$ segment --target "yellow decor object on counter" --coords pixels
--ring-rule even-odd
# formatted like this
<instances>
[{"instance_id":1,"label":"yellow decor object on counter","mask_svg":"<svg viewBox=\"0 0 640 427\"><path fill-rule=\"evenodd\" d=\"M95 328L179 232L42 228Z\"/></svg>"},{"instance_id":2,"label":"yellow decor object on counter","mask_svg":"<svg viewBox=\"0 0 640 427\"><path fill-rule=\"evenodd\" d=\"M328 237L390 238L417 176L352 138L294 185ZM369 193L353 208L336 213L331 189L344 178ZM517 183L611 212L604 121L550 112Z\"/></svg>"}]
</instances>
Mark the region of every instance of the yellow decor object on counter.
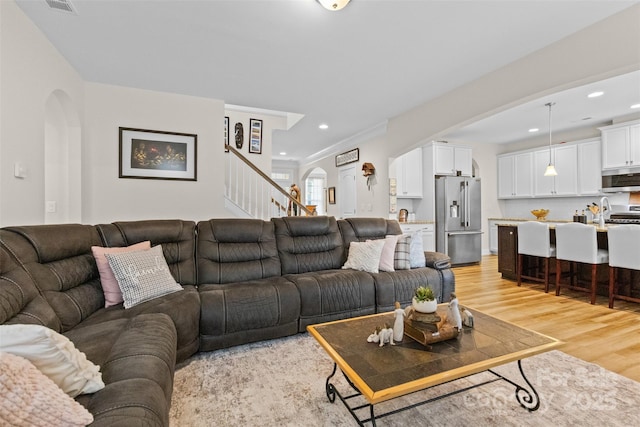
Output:
<instances>
[{"instance_id":1,"label":"yellow decor object on counter","mask_svg":"<svg viewBox=\"0 0 640 427\"><path fill-rule=\"evenodd\" d=\"M535 209L537 210L532 210L531 213L535 216L537 220L545 220L549 212L549 210L547 209Z\"/></svg>"}]
</instances>

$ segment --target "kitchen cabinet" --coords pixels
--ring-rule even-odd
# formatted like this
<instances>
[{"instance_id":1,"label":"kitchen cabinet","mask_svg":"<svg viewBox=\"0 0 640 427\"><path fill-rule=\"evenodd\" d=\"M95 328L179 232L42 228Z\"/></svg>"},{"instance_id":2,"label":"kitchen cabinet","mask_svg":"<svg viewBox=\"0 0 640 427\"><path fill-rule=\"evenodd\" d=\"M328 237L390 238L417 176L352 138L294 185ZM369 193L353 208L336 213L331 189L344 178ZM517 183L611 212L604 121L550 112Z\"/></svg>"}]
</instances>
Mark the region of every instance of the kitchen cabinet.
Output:
<instances>
[{"instance_id":1,"label":"kitchen cabinet","mask_svg":"<svg viewBox=\"0 0 640 427\"><path fill-rule=\"evenodd\" d=\"M403 234L412 234L416 232L422 232L423 246L425 251L435 251L435 235L434 224L405 223L400 223Z\"/></svg>"},{"instance_id":2,"label":"kitchen cabinet","mask_svg":"<svg viewBox=\"0 0 640 427\"><path fill-rule=\"evenodd\" d=\"M533 162L533 154L530 152L508 154L498 156L498 198L502 199L509 198L529 197L533 196L532 174Z\"/></svg>"},{"instance_id":3,"label":"kitchen cabinet","mask_svg":"<svg viewBox=\"0 0 640 427\"><path fill-rule=\"evenodd\" d=\"M472 148L463 146L453 145L445 143L433 143L434 167L435 175L451 175L472 176Z\"/></svg>"},{"instance_id":4,"label":"kitchen cabinet","mask_svg":"<svg viewBox=\"0 0 640 427\"><path fill-rule=\"evenodd\" d=\"M395 159L393 163L395 168L397 196L399 198L423 198L423 180L422 149L417 148Z\"/></svg>"},{"instance_id":5,"label":"kitchen cabinet","mask_svg":"<svg viewBox=\"0 0 640 427\"><path fill-rule=\"evenodd\" d=\"M600 128L602 140L602 169L623 168L627 167L640 166L640 120L636 121L613 125Z\"/></svg>"},{"instance_id":6,"label":"kitchen cabinet","mask_svg":"<svg viewBox=\"0 0 640 427\"><path fill-rule=\"evenodd\" d=\"M577 177L578 173L577 150L577 145L560 145L551 147L551 158L559 175L555 176L544 176L544 172L549 162L549 148L538 150L534 152L534 166L533 170L534 192L534 197L557 196L575 196L578 192L578 182Z\"/></svg>"},{"instance_id":7,"label":"kitchen cabinet","mask_svg":"<svg viewBox=\"0 0 640 427\"><path fill-rule=\"evenodd\" d=\"M602 169L601 154L601 143L600 138L586 141L577 145L578 167L577 175L578 183L578 193L581 195L600 195L602 186L601 171Z\"/></svg>"}]
</instances>

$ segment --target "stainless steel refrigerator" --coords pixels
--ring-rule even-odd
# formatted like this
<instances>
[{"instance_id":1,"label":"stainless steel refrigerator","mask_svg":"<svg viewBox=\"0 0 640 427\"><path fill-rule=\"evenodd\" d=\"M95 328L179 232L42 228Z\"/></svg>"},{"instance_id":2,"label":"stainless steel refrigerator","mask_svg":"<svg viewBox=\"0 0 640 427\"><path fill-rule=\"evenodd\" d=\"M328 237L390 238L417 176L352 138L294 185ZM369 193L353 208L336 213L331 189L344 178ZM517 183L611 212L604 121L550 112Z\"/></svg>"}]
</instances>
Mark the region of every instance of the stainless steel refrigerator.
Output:
<instances>
[{"instance_id":1,"label":"stainless steel refrigerator","mask_svg":"<svg viewBox=\"0 0 640 427\"><path fill-rule=\"evenodd\" d=\"M479 178L451 176L440 176L435 178L436 240L436 251L450 255L452 265L475 263L481 261L481 185Z\"/></svg>"}]
</instances>

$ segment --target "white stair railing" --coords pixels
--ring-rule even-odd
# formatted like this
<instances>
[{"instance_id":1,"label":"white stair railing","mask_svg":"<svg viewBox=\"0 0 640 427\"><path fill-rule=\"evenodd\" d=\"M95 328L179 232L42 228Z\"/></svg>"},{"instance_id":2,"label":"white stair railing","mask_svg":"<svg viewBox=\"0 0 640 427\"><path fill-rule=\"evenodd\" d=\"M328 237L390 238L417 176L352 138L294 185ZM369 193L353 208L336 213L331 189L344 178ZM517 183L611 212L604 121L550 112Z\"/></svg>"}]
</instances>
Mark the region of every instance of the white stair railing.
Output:
<instances>
[{"instance_id":1,"label":"white stair railing","mask_svg":"<svg viewBox=\"0 0 640 427\"><path fill-rule=\"evenodd\" d=\"M231 146L227 145L225 180L225 193L226 201L231 204L230 208L243 216L266 220L270 218L291 215L312 215L311 211L292 197L268 176Z\"/></svg>"}]
</instances>

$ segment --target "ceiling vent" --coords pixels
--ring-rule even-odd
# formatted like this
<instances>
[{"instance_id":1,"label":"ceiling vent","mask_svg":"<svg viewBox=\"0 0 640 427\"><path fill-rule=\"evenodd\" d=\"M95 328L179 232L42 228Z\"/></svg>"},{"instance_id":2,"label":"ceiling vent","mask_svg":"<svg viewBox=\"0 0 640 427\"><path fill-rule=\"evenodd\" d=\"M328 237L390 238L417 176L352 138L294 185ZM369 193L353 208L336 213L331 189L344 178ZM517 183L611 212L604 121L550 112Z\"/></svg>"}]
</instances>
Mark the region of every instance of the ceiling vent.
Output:
<instances>
[{"instance_id":1,"label":"ceiling vent","mask_svg":"<svg viewBox=\"0 0 640 427\"><path fill-rule=\"evenodd\" d=\"M57 11L66 13L77 14L77 12L70 0L44 0L50 8Z\"/></svg>"}]
</instances>

